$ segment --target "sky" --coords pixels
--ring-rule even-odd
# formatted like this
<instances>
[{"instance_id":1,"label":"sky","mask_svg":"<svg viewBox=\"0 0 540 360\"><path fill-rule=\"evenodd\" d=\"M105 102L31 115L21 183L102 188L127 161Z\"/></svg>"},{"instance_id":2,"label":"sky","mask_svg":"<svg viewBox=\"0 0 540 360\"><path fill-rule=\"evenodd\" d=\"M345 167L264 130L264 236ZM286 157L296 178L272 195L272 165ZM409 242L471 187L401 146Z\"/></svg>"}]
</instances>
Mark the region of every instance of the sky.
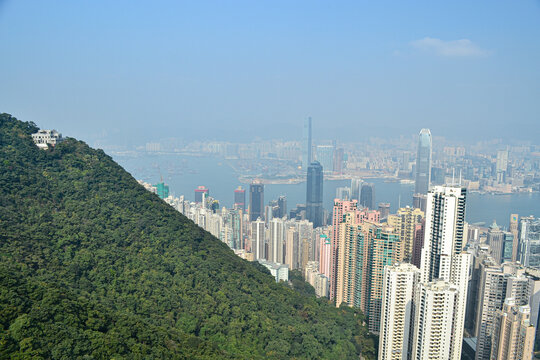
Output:
<instances>
[{"instance_id":1,"label":"sky","mask_svg":"<svg viewBox=\"0 0 540 360\"><path fill-rule=\"evenodd\" d=\"M134 145L169 137L191 140L220 140L240 142L261 138L301 139L303 119L312 116L314 138L342 141L361 141L371 136L381 137L417 134L421 128L429 127L434 135L457 141L471 141L495 138L538 141L540 126L540 1L335 1L142 1L60 0L54 1L0 0L0 111L91 143Z\"/></svg>"}]
</instances>

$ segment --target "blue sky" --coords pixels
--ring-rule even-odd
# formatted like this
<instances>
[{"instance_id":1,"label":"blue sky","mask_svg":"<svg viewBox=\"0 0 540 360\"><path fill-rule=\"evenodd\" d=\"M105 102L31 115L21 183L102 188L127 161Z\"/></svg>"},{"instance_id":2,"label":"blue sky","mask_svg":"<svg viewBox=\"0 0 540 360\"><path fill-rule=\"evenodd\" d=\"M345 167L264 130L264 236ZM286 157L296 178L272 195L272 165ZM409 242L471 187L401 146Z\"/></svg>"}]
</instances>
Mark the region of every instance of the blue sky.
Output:
<instances>
[{"instance_id":1,"label":"blue sky","mask_svg":"<svg viewBox=\"0 0 540 360\"><path fill-rule=\"evenodd\" d=\"M313 118L315 139L362 140L369 136L415 135L421 127L430 127L434 136L442 135L456 141L494 138L537 140L540 126L540 1L417 1L413 3L398 1L363 2L359 1L192 1L48 1L0 0L0 111L91 142L131 144L169 137L247 141L255 137L292 139L301 137L302 120L309 115Z\"/></svg>"}]
</instances>

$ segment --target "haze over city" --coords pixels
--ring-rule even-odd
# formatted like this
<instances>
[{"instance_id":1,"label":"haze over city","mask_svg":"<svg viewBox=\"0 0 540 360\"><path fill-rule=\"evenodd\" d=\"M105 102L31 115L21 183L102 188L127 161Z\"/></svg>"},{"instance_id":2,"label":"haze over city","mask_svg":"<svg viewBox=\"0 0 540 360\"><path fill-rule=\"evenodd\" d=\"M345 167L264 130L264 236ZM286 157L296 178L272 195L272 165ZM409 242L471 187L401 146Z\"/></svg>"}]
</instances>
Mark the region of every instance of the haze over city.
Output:
<instances>
[{"instance_id":1,"label":"haze over city","mask_svg":"<svg viewBox=\"0 0 540 360\"><path fill-rule=\"evenodd\" d=\"M210 2L74 1L0 0L0 358L16 359L196 359L529 360L540 358L540 1L371 2L337 1Z\"/></svg>"},{"instance_id":2,"label":"haze over city","mask_svg":"<svg viewBox=\"0 0 540 360\"><path fill-rule=\"evenodd\" d=\"M170 136L186 139L209 139L248 142L256 137L294 139L301 133L301 121L310 115L318 127L314 137L356 141L372 136L414 135L423 127L429 127L435 136L443 135L457 141L498 138L536 141L540 122L540 41L540 3L536 1L466 1L444 2L419 1L407 3L397 1L371 2L340 1L336 2L187 2L161 1L150 4L139 1L48 2L2 0L0 4L0 41L4 55L0 59L0 108L23 118L32 118L44 127L62 129L64 134L99 144L134 145Z\"/></svg>"}]
</instances>

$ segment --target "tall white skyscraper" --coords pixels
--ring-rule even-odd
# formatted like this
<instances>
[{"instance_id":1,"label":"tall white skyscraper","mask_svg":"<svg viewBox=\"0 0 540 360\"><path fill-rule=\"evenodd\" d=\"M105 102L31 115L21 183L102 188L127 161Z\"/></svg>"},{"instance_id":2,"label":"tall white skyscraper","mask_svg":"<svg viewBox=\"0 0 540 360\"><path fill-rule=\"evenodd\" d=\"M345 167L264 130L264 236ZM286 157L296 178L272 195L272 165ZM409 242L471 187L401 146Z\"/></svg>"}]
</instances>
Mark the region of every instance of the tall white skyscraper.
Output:
<instances>
[{"instance_id":1,"label":"tall white skyscraper","mask_svg":"<svg viewBox=\"0 0 540 360\"><path fill-rule=\"evenodd\" d=\"M259 219L252 222L251 225L252 226L251 230L252 246L253 251L255 260L266 259L266 254L265 247L266 249L265 232L265 222Z\"/></svg>"},{"instance_id":2,"label":"tall white skyscraper","mask_svg":"<svg viewBox=\"0 0 540 360\"><path fill-rule=\"evenodd\" d=\"M438 280L433 282L420 284L415 295L415 327L412 354L412 360L429 360L454 359L452 345L454 335L454 309L458 301L459 292L457 287L443 280ZM457 359L460 359L460 353Z\"/></svg>"},{"instance_id":3,"label":"tall white skyscraper","mask_svg":"<svg viewBox=\"0 0 540 360\"><path fill-rule=\"evenodd\" d=\"M272 262L279 263L284 263L284 252L283 250L285 238L285 233L284 220L276 218L271 220L269 224L270 230L270 237L268 243L268 254L267 259Z\"/></svg>"},{"instance_id":4,"label":"tall white skyscraper","mask_svg":"<svg viewBox=\"0 0 540 360\"><path fill-rule=\"evenodd\" d=\"M427 200L425 232L421 263L421 279L424 291L428 291L431 282L443 280L456 292L455 297L452 301L452 306L444 311L452 312L451 335L448 344L444 342L440 344L449 347L441 353L449 352L450 356L445 358L460 360L461 353L467 295L469 269L471 260L471 255L463 251L464 236L466 189L455 186L435 186L428 193ZM424 337L432 335L420 333L414 340L419 342L416 346L422 346L430 343ZM419 359L431 359L427 354L425 349L417 349L416 354L424 354Z\"/></svg>"},{"instance_id":5,"label":"tall white skyscraper","mask_svg":"<svg viewBox=\"0 0 540 360\"><path fill-rule=\"evenodd\" d=\"M380 328L379 355L379 360L406 360L410 359L413 333L414 313L413 309L414 293L420 279L420 272L418 268L412 264L402 263L391 266L385 268L383 290L383 295Z\"/></svg>"}]
</instances>

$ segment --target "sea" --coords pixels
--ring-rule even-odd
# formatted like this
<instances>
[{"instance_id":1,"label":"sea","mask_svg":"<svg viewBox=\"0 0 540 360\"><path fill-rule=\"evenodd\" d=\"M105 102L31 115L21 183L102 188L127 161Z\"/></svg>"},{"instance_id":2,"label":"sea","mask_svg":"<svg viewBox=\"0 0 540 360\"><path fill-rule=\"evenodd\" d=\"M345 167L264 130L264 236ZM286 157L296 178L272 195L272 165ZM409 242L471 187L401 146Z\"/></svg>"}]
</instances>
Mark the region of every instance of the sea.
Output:
<instances>
[{"instance_id":1,"label":"sea","mask_svg":"<svg viewBox=\"0 0 540 360\"><path fill-rule=\"evenodd\" d=\"M221 206L232 207L234 199L234 190L241 185L246 191L246 202L249 202L249 184L239 182L238 178L240 174L235 173L230 160L215 157L172 154L130 153L116 153L111 156L137 180L141 180L154 184L162 180L169 185L170 193L175 196L183 195L188 200L194 200L194 189L200 185L207 187L211 196L219 201ZM472 224L484 224L488 225L496 221L499 226L509 227L510 214L516 213L522 216L534 215L540 217L540 193L520 193L505 195L499 195L484 193L468 193L466 204L466 220ZM374 203L390 203L390 212L395 212L400 207L411 205L414 185L397 182L389 182L384 179L365 179L365 181L375 185L375 196ZM264 204L284 194L287 198L287 211L305 202L306 194L306 182L294 184L266 184L264 188ZM337 188L351 185L349 180L325 180L323 188L323 204L325 209L331 212Z\"/></svg>"}]
</instances>

